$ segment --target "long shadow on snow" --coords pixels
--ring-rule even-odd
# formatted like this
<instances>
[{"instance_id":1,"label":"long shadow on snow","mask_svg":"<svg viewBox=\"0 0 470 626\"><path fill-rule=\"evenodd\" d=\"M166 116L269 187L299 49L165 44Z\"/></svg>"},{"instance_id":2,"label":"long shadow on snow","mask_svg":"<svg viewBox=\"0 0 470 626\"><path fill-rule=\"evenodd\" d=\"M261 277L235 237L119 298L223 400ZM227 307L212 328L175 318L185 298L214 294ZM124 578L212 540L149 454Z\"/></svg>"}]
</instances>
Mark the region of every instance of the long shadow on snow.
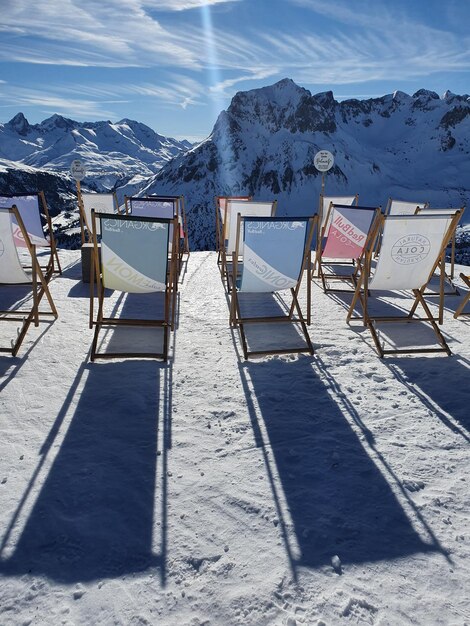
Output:
<instances>
[{"instance_id":1,"label":"long shadow on snow","mask_svg":"<svg viewBox=\"0 0 470 626\"><path fill-rule=\"evenodd\" d=\"M469 410L470 396L470 390L464 382L470 377L470 363L465 359L457 355L450 357L444 357L432 359L424 357L403 358L384 361L397 379L412 393L453 432L462 436L466 441L470 441L470 414Z\"/></svg>"},{"instance_id":2,"label":"long shadow on snow","mask_svg":"<svg viewBox=\"0 0 470 626\"><path fill-rule=\"evenodd\" d=\"M357 414L353 416L341 397L335 398L334 382L324 383L312 368L313 358L302 357L291 361L277 359L261 362L247 362L239 365L257 445L262 448L281 524L281 529L294 574L297 566L318 567L330 564L333 556L338 555L344 565L391 559L442 549L423 522L429 543L422 540L415 530L384 476L366 450L374 447L372 435L364 426ZM280 503L285 499L299 552L291 546L290 532ZM364 444L347 419L355 421L364 435ZM250 386L258 407L251 400ZM277 473L280 483L275 478Z\"/></svg>"},{"instance_id":3,"label":"long shadow on snow","mask_svg":"<svg viewBox=\"0 0 470 626\"><path fill-rule=\"evenodd\" d=\"M63 441L10 556L0 561L0 573L19 576L24 574L43 575L60 582L71 583L118 577L156 567L160 570L161 580L165 582L166 540L166 467L167 435L171 413L168 394L169 367L156 362L141 360L83 365L41 451L41 460L3 538L1 553L12 540L21 510L29 498L35 480L79 387L79 379L88 371L88 376L73 417ZM152 536L160 520L161 537Z\"/></svg>"}]
</instances>

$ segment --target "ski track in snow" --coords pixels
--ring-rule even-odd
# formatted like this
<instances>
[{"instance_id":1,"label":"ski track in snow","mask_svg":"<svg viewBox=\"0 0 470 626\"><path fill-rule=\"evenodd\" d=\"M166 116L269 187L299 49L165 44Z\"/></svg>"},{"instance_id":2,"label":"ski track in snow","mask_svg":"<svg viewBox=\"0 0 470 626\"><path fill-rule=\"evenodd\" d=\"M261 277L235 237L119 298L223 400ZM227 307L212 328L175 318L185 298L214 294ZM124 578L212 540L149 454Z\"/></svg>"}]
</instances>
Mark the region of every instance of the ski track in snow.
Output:
<instances>
[{"instance_id":1,"label":"ski track in snow","mask_svg":"<svg viewBox=\"0 0 470 626\"><path fill-rule=\"evenodd\" d=\"M92 333L88 328L88 286L80 283L81 271L78 252L60 250L64 273L50 285L60 315L57 321L30 330L18 357L0 356L0 625L84 624L148 626L261 625L469 625L470 551L468 446L470 438L469 388L470 358L470 322L451 318L459 298L447 297L444 331L454 355L377 358L370 334L358 324L345 325L347 295L327 296L314 284L311 333L315 356L276 356L243 361L238 332L228 325L228 304L213 252L192 252L180 285L178 319L168 366L148 359L88 362ZM125 299L113 293L105 306L127 306Z\"/></svg>"}]
</instances>

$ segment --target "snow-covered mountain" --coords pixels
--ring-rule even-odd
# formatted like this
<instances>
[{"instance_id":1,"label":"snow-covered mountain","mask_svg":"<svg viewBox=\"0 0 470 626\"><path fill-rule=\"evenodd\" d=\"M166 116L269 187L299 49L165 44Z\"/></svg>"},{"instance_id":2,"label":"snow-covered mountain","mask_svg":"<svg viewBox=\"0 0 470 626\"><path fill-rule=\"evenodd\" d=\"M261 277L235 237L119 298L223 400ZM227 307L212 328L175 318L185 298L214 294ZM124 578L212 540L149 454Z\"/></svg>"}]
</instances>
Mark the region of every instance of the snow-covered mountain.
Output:
<instances>
[{"instance_id":1,"label":"snow-covered mountain","mask_svg":"<svg viewBox=\"0 0 470 626\"><path fill-rule=\"evenodd\" d=\"M88 183L97 190L102 191L129 184L137 188L173 157L192 146L188 141L180 141L160 135L144 124L128 119L115 123L109 121L87 122L81 123L56 114L38 124L31 125L22 113L18 113L7 124L0 124L0 157L30 166L61 172L68 172L71 162L75 159L81 159L86 167Z\"/></svg>"},{"instance_id":2,"label":"snow-covered mountain","mask_svg":"<svg viewBox=\"0 0 470 626\"><path fill-rule=\"evenodd\" d=\"M116 189L119 196L152 193L185 194L191 249L209 249L214 247L214 195L250 194L259 200L277 198L279 214L312 214L316 211L321 187L321 175L314 166L314 157L319 149L329 149L335 156L335 167L325 176L327 195L359 193L361 205L385 205L389 197L430 202L433 207L469 205L470 196L470 97L446 92L441 98L434 92L422 89L411 96L400 92L373 99L336 101L330 91L314 95L287 78L274 85L236 94L227 110L221 112L210 136L197 146L163 137L144 125L126 119L116 124L109 122L80 123L55 115L37 125L30 125L21 113L0 127L0 155L22 164L67 173L72 160L78 158L84 161L88 174L83 186L98 191ZM69 212L76 211L76 205L70 201ZM470 222L470 208L462 221Z\"/></svg>"},{"instance_id":3,"label":"snow-covered mountain","mask_svg":"<svg viewBox=\"0 0 470 626\"><path fill-rule=\"evenodd\" d=\"M144 192L184 193L188 208L190 235L193 246L200 249L211 248L214 242L214 195L219 194L251 194L259 200L278 198L278 212L282 214L307 214L315 212L321 187L321 176L314 166L314 156L319 149L329 149L335 156L335 166L326 176L326 194L359 193L361 204L385 206L388 197L429 201L434 207L467 205L470 198L470 172L468 164L470 149L470 100L468 95L461 96L446 92L442 98L432 91L421 89L412 96L399 92L374 99L335 101L332 92L312 94L288 78L271 86L236 94L227 110L221 112L212 133L207 140L171 161L157 173Z\"/></svg>"}]
</instances>

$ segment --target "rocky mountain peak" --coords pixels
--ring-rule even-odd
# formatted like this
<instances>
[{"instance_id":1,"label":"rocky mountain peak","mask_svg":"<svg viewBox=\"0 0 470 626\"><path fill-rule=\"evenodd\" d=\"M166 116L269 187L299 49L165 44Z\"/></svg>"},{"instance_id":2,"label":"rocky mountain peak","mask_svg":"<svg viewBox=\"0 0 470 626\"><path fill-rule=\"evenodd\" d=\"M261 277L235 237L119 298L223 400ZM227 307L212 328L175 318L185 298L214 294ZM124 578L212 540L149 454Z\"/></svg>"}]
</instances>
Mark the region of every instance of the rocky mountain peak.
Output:
<instances>
[{"instance_id":1,"label":"rocky mountain peak","mask_svg":"<svg viewBox=\"0 0 470 626\"><path fill-rule=\"evenodd\" d=\"M17 133L21 135L26 135L31 128L28 121L22 112L18 112L8 123L8 126Z\"/></svg>"}]
</instances>

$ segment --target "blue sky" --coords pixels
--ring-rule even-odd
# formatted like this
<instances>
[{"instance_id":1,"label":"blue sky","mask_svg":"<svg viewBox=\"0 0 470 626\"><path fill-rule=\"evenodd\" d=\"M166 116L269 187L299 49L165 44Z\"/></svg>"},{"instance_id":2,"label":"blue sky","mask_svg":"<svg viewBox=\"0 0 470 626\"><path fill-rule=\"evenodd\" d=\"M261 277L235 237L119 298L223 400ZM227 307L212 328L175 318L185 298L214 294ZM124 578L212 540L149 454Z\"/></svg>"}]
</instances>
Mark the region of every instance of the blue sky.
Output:
<instances>
[{"instance_id":1,"label":"blue sky","mask_svg":"<svg viewBox=\"0 0 470 626\"><path fill-rule=\"evenodd\" d=\"M448 89L457 93L470 93L470 0L82 0L2 0L0 19L0 122L7 121L20 110L34 124L55 113L81 121L130 118L143 122L164 135L195 140L208 136L217 116L237 91L257 88L287 77L314 93L331 89L337 99L376 97L399 89L411 94L422 87L443 93Z\"/></svg>"}]
</instances>

